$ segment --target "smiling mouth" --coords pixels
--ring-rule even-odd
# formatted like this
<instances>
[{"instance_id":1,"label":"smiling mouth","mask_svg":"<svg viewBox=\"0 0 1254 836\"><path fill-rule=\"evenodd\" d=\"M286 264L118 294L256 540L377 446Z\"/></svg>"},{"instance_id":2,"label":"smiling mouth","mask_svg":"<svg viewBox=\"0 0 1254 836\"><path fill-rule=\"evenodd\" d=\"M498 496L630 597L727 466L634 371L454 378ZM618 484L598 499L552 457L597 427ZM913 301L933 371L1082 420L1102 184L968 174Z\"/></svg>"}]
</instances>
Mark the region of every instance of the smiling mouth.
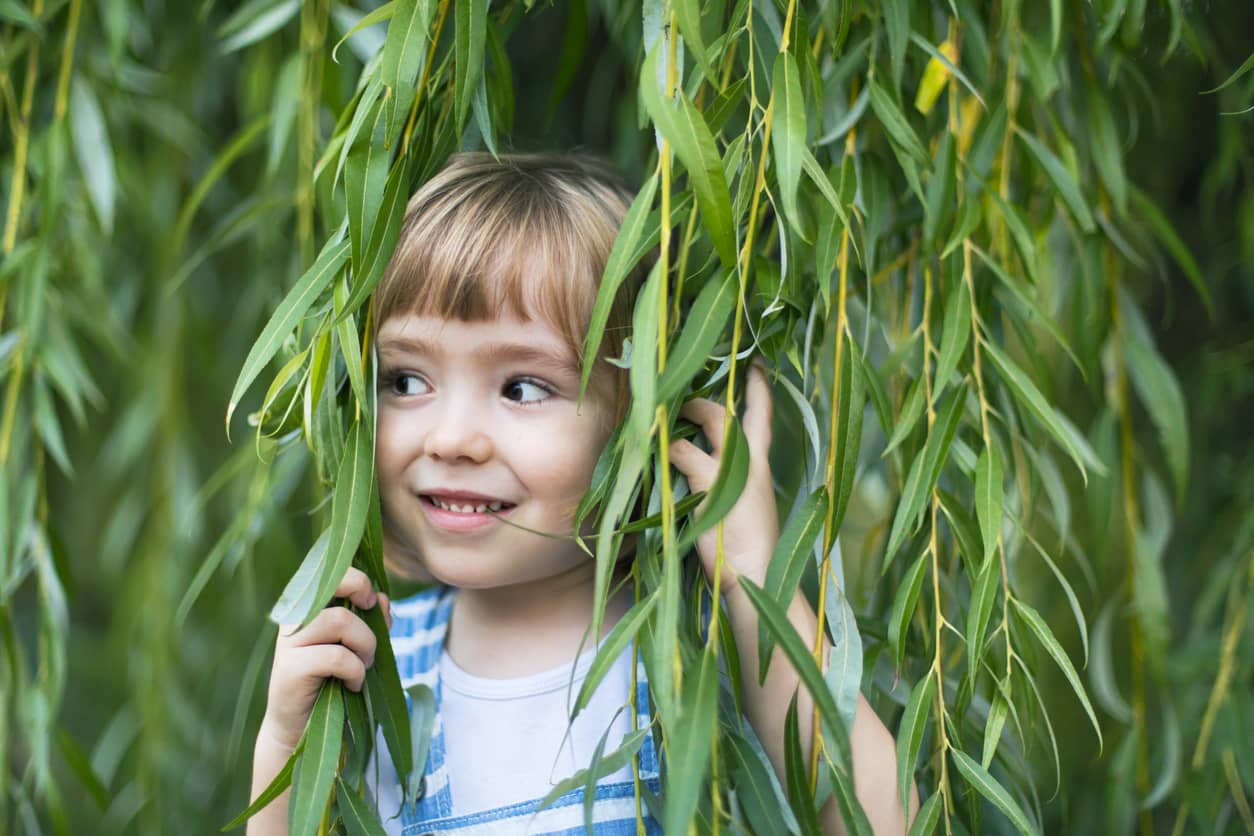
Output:
<instances>
[{"instance_id":1,"label":"smiling mouth","mask_svg":"<svg viewBox=\"0 0 1254 836\"><path fill-rule=\"evenodd\" d=\"M421 495L422 501L442 510L454 513L466 514L485 513L497 513L514 508L516 504L502 501L495 501L484 503L477 503L466 501L460 502L442 498L432 495Z\"/></svg>"}]
</instances>

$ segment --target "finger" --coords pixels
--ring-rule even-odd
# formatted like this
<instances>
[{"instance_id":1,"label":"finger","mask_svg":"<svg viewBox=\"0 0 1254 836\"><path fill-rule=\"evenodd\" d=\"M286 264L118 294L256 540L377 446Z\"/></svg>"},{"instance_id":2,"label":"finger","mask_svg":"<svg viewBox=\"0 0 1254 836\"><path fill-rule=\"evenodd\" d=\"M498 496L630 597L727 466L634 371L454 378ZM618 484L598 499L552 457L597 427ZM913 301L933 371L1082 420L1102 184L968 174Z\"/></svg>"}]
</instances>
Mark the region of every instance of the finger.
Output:
<instances>
[{"instance_id":1,"label":"finger","mask_svg":"<svg viewBox=\"0 0 1254 836\"><path fill-rule=\"evenodd\" d=\"M344 646L336 645L319 645L313 647L301 648L298 657L294 660L293 667L300 677L312 683L330 676L342 680L352 691L360 691L364 683L367 666L360 657Z\"/></svg>"},{"instance_id":2,"label":"finger","mask_svg":"<svg viewBox=\"0 0 1254 836\"><path fill-rule=\"evenodd\" d=\"M700 426L711 446L711 454L717 458L722 447L725 410L724 406L712 400L704 398L695 398L688 401L681 407L680 415L692 421Z\"/></svg>"},{"instance_id":3,"label":"finger","mask_svg":"<svg viewBox=\"0 0 1254 836\"><path fill-rule=\"evenodd\" d=\"M771 441L771 423L773 407L770 386L765 367L755 360L749 371L746 389L746 407L743 420L744 430L752 451L765 455L769 452Z\"/></svg>"},{"instance_id":4,"label":"finger","mask_svg":"<svg viewBox=\"0 0 1254 836\"><path fill-rule=\"evenodd\" d=\"M360 617L345 607L335 606L323 610L303 629L280 642L295 648L323 645L342 645L361 658L366 665L373 664L377 643L373 632Z\"/></svg>"},{"instance_id":5,"label":"finger","mask_svg":"<svg viewBox=\"0 0 1254 836\"><path fill-rule=\"evenodd\" d=\"M359 607L367 609L375 605L377 597L369 577L361 570L355 567L350 567L336 589L334 594L336 598L347 598Z\"/></svg>"},{"instance_id":6,"label":"finger","mask_svg":"<svg viewBox=\"0 0 1254 836\"><path fill-rule=\"evenodd\" d=\"M378 593L378 604L381 608L387 626L390 632L393 622L393 617L392 615L389 596L384 593Z\"/></svg>"},{"instance_id":7,"label":"finger","mask_svg":"<svg viewBox=\"0 0 1254 836\"><path fill-rule=\"evenodd\" d=\"M713 484L717 475L718 463L711 455L702 451L691 442L685 439L674 441L669 447L670 461L688 480L690 488L695 491L707 491Z\"/></svg>"}]
</instances>

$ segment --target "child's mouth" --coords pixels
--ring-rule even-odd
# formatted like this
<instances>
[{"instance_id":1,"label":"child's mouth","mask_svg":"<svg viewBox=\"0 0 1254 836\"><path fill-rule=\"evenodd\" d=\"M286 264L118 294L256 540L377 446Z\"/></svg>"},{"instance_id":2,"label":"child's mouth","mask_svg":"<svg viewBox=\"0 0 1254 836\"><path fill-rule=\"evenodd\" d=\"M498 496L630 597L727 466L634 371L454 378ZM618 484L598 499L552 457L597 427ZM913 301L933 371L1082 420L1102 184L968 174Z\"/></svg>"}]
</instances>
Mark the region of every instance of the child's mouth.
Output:
<instances>
[{"instance_id":1,"label":"child's mouth","mask_svg":"<svg viewBox=\"0 0 1254 836\"><path fill-rule=\"evenodd\" d=\"M423 501L437 508L450 513L469 515L490 513L494 514L507 511L515 507L514 503L497 500L488 502L464 500L457 500L431 495L420 495Z\"/></svg>"}]
</instances>

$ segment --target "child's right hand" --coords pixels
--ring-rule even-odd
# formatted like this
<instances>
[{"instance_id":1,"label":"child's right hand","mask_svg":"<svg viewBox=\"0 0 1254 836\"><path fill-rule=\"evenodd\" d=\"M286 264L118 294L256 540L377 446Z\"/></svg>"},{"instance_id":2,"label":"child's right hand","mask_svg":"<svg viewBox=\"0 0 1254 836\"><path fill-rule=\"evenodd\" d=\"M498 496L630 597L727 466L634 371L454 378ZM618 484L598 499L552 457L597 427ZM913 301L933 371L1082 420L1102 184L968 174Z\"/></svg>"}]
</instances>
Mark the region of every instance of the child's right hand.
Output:
<instances>
[{"instance_id":1,"label":"child's right hand","mask_svg":"<svg viewBox=\"0 0 1254 836\"><path fill-rule=\"evenodd\" d=\"M330 606L323 610L303 629L293 632L294 625L280 626L269 686L266 711L258 734L259 746L266 739L289 754L297 748L321 685L327 677L337 677L351 690L360 691L364 683L366 671L375 661L376 637L364 620L345 606ZM376 593L366 573L350 567L334 593L336 598L346 599L361 609L370 609L379 603L390 628L391 616L387 595Z\"/></svg>"}]
</instances>

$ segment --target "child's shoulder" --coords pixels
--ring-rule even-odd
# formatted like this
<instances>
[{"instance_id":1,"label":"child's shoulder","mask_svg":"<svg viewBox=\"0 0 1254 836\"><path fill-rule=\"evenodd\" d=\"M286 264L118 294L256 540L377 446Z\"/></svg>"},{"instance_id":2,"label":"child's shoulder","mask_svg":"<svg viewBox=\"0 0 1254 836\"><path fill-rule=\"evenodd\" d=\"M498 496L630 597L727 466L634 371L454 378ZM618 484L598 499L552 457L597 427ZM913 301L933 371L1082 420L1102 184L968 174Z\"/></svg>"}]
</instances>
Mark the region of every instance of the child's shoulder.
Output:
<instances>
[{"instance_id":1,"label":"child's shoulder","mask_svg":"<svg viewBox=\"0 0 1254 836\"><path fill-rule=\"evenodd\" d=\"M436 585L424 589L406 598L392 602L391 607L393 622L391 632L393 637L409 635L447 622L455 591L453 587Z\"/></svg>"}]
</instances>

